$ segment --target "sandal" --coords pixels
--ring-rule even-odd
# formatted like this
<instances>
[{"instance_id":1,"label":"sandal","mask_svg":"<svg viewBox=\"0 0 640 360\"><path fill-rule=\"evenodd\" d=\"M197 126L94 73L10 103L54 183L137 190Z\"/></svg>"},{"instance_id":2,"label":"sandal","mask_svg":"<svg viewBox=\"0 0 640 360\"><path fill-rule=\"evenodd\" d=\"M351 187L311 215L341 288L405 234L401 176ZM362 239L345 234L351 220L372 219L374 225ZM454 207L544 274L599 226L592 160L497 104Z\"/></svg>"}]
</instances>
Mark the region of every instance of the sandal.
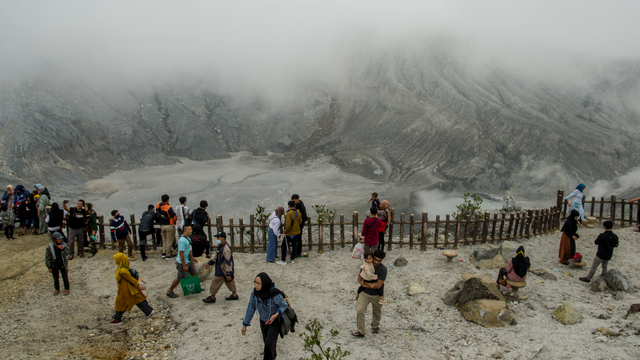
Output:
<instances>
[{"instance_id":1,"label":"sandal","mask_svg":"<svg viewBox=\"0 0 640 360\"><path fill-rule=\"evenodd\" d=\"M361 333L356 331L357 332L353 332L352 335L352 336L357 337L365 337L365 335Z\"/></svg>"},{"instance_id":2,"label":"sandal","mask_svg":"<svg viewBox=\"0 0 640 360\"><path fill-rule=\"evenodd\" d=\"M374 328L372 328L372 332L374 333L378 333L380 332L380 328L378 327Z\"/></svg>"},{"instance_id":3,"label":"sandal","mask_svg":"<svg viewBox=\"0 0 640 360\"><path fill-rule=\"evenodd\" d=\"M166 293L167 296L171 298L176 298L180 295L178 295L173 292L169 293Z\"/></svg>"},{"instance_id":4,"label":"sandal","mask_svg":"<svg viewBox=\"0 0 640 360\"><path fill-rule=\"evenodd\" d=\"M73 260L74 256L73 255L69 255L68 258L68 260Z\"/></svg>"}]
</instances>

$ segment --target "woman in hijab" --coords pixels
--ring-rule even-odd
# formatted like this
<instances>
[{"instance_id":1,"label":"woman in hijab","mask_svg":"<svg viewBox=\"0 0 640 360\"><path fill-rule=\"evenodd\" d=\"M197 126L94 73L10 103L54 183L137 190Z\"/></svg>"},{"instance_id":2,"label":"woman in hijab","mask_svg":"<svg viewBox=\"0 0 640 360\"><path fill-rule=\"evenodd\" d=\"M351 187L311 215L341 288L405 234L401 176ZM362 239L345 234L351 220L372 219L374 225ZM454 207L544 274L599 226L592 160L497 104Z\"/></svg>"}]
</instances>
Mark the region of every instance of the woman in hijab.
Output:
<instances>
[{"instance_id":1,"label":"woman in hijab","mask_svg":"<svg viewBox=\"0 0 640 360\"><path fill-rule=\"evenodd\" d=\"M384 239L388 225L388 222L391 216L389 209L390 208L390 204L387 200L383 200L380 204L379 209L377 216L382 221L382 225L379 229L379 240L378 244L377 249L380 249L384 251L385 240Z\"/></svg>"},{"instance_id":2,"label":"woman in hijab","mask_svg":"<svg viewBox=\"0 0 640 360\"><path fill-rule=\"evenodd\" d=\"M284 208L280 206L276 208L274 212L269 216L268 220L269 224L268 233L268 240L266 261L270 263L275 262L275 258L277 254L277 247L278 237L280 237L281 222L281 218L284 213Z\"/></svg>"},{"instance_id":3,"label":"woman in hijab","mask_svg":"<svg viewBox=\"0 0 640 360\"><path fill-rule=\"evenodd\" d=\"M512 281L517 282L525 281L527 272L530 267L530 261L528 257L525 257L525 250L523 246L520 246L517 250L516 256L508 260L508 265L506 268L504 267L499 270L498 279L495 281L498 283L506 276L508 280Z\"/></svg>"},{"instance_id":4,"label":"woman in hijab","mask_svg":"<svg viewBox=\"0 0 640 360\"><path fill-rule=\"evenodd\" d=\"M565 201L568 201L569 208L569 212L576 210L578 211L580 216L578 222L581 227L582 225L581 221L585 219L584 218L583 197L584 197L583 190L585 189L585 185L581 182L576 188L570 195L564 198Z\"/></svg>"},{"instance_id":5,"label":"woman in hijab","mask_svg":"<svg viewBox=\"0 0 640 360\"><path fill-rule=\"evenodd\" d=\"M257 310L259 315L264 344L264 360L270 359L275 359L277 355L276 350L277 341L280 330L280 323L284 312L288 307L283 294L275 285L266 273L261 273L254 279L254 289L251 294L243 322L243 326L241 331L242 335L246 335L246 329Z\"/></svg>"},{"instance_id":6,"label":"woman in hijab","mask_svg":"<svg viewBox=\"0 0 640 360\"><path fill-rule=\"evenodd\" d=\"M559 250L559 260L561 264L568 265L567 260L572 259L574 256L576 249L575 241L578 237L577 233L578 225L578 218L580 217L580 213L574 209L566 220L561 230L562 234Z\"/></svg>"},{"instance_id":7,"label":"woman in hijab","mask_svg":"<svg viewBox=\"0 0 640 360\"><path fill-rule=\"evenodd\" d=\"M14 190L12 185L6 185L6 190L2 198L2 203L7 205L8 210L13 208L14 200Z\"/></svg>"},{"instance_id":8,"label":"woman in hijab","mask_svg":"<svg viewBox=\"0 0 640 360\"><path fill-rule=\"evenodd\" d=\"M118 291L115 303L115 314L111 323L113 325L118 325L122 324L122 316L125 311L130 311L134 305L138 306L145 314L148 317L152 316L154 312L153 308L146 302L146 296L141 292L147 288L143 286L131 275L129 268L129 260L124 253L118 253L113 256L118 267L116 271L115 276L118 287Z\"/></svg>"}]
</instances>

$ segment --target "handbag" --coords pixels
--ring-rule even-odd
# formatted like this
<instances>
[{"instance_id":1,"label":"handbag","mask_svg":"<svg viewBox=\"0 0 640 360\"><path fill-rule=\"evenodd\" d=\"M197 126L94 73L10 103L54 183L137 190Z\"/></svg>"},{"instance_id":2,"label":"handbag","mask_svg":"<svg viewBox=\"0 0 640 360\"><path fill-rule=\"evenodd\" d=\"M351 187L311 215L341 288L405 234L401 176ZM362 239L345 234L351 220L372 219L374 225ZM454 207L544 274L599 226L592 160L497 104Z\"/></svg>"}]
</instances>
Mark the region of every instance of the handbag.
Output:
<instances>
[{"instance_id":1,"label":"handbag","mask_svg":"<svg viewBox=\"0 0 640 360\"><path fill-rule=\"evenodd\" d=\"M364 245L361 243L357 243L354 248L352 254L352 258L355 259L361 259L364 252Z\"/></svg>"},{"instance_id":2,"label":"handbag","mask_svg":"<svg viewBox=\"0 0 640 360\"><path fill-rule=\"evenodd\" d=\"M198 294L202 292L199 276L195 275L192 277L188 271L185 274L185 278L179 280L183 291L183 295L185 296L193 294Z\"/></svg>"}]
</instances>

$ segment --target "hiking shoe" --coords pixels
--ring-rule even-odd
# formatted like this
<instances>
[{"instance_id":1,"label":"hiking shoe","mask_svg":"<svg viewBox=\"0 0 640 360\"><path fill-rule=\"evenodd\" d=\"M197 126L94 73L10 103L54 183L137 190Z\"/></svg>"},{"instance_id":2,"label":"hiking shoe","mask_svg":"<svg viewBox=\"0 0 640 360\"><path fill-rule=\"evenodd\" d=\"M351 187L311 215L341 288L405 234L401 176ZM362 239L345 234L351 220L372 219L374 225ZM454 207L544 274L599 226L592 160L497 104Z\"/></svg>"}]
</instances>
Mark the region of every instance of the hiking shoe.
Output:
<instances>
[{"instance_id":1,"label":"hiking shoe","mask_svg":"<svg viewBox=\"0 0 640 360\"><path fill-rule=\"evenodd\" d=\"M579 280L584 282L589 283L590 281L590 279L586 277L580 277Z\"/></svg>"},{"instance_id":2,"label":"hiking shoe","mask_svg":"<svg viewBox=\"0 0 640 360\"><path fill-rule=\"evenodd\" d=\"M147 315L145 316L148 318L150 318L155 312L152 308L152 311Z\"/></svg>"},{"instance_id":3,"label":"hiking shoe","mask_svg":"<svg viewBox=\"0 0 640 360\"><path fill-rule=\"evenodd\" d=\"M129 256L129 261L135 261L138 259L132 256L130 258Z\"/></svg>"},{"instance_id":4,"label":"hiking shoe","mask_svg":"<svg viewBox=\"0 0 640 360\"><path fill-rule=\"evenodd\" d=\"M285 265L287 264L286 261L282 261L281 259L281 261L277 261L276 264L281 265Z\"/></svg>"},{"instance_id":5,"label":"hiking shoe","mask_svg":"<svg viewBox=\"0 0 640 360\"><path fill-rule=\"evenodd\" d=\"M146 261L148 258L149 257L146 256L142 257L142 261Z\"/></svg>"},{"instance_id":6,"label":"hiking shoe","mask_svg":"<svg viewBox=\"0 0 640 360\"><path fill-rule=\"evenodd\" d=\"M123 324L122 320L118 321L119 320L114 320L109 323L112 325L119 325Z\"/></svg>"},{"instance_id":7,"label":"hiking shoe","mask_svg":"<svg viewBox=\"0 0 640 360\"><path fill-rule=\"evenodd\" d=\"M211 298L211 296L209 296L205 298L202 301L205 303L215 303L216 301L216 299L215 298Z\"/></svg>"},{"instance_id":8,"label":"hiking shoe","mask_svg":"<svg viewBox=\"0 0 640 360\"><path fill-rule=\"evenodd\" d=\"M292 264L294 264L294 259L291 259L290 262Z\"/></svg>"},{"instance_id":9,"label":"hiking shoe","mask_svg":"<svg viewBox=\"0 0 640 360\"><path fill-rule=\"evenodd\" d=\"M231 295L227 297L226 296L225 300L239 300L239 296L237 295L235 296Z\"/></svg>"}]
</instances>

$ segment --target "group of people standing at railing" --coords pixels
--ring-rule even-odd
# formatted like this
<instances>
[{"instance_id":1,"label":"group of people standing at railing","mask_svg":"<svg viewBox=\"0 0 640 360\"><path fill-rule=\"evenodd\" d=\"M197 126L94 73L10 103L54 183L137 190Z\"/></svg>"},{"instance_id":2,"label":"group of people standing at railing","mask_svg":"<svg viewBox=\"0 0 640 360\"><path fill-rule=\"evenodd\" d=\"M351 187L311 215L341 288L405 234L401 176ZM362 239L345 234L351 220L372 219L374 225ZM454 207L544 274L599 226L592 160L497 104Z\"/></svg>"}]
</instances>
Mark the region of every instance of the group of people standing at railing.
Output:
<instances>
[{"instance_id":1,"label":"group of people standing at railing","mask_svg":"<svg viewBox=\"0 0 640 360\"><path fill-rule=\"evenodd\" d=\"M563 199L568 202L568 207L569 214L561 229L561 238L559 250L559 262L564 265L570 265L570 262L582 263L582 257L576 248L576 241L579 237L578 230L585 218L583 203L585 185L581 183L576 188L571 194ZM578 278L582 282L590 282L596 272L598 267L602 266L601 273L601 277L606 274L608 267L608 262L612 259L614 247L618 247L619 241L618 236L612 231L613 225L612 221L608 220L603 222L604 232L599 235L593 243L598 246L596 254L590 270L587 276ZM640 226L640 207L639 205L637 216L638 226ZM629 200L630 203L640 200L640 197ZM633 230L640 233L640 228Z\"/></svg>"}]
</instances>

